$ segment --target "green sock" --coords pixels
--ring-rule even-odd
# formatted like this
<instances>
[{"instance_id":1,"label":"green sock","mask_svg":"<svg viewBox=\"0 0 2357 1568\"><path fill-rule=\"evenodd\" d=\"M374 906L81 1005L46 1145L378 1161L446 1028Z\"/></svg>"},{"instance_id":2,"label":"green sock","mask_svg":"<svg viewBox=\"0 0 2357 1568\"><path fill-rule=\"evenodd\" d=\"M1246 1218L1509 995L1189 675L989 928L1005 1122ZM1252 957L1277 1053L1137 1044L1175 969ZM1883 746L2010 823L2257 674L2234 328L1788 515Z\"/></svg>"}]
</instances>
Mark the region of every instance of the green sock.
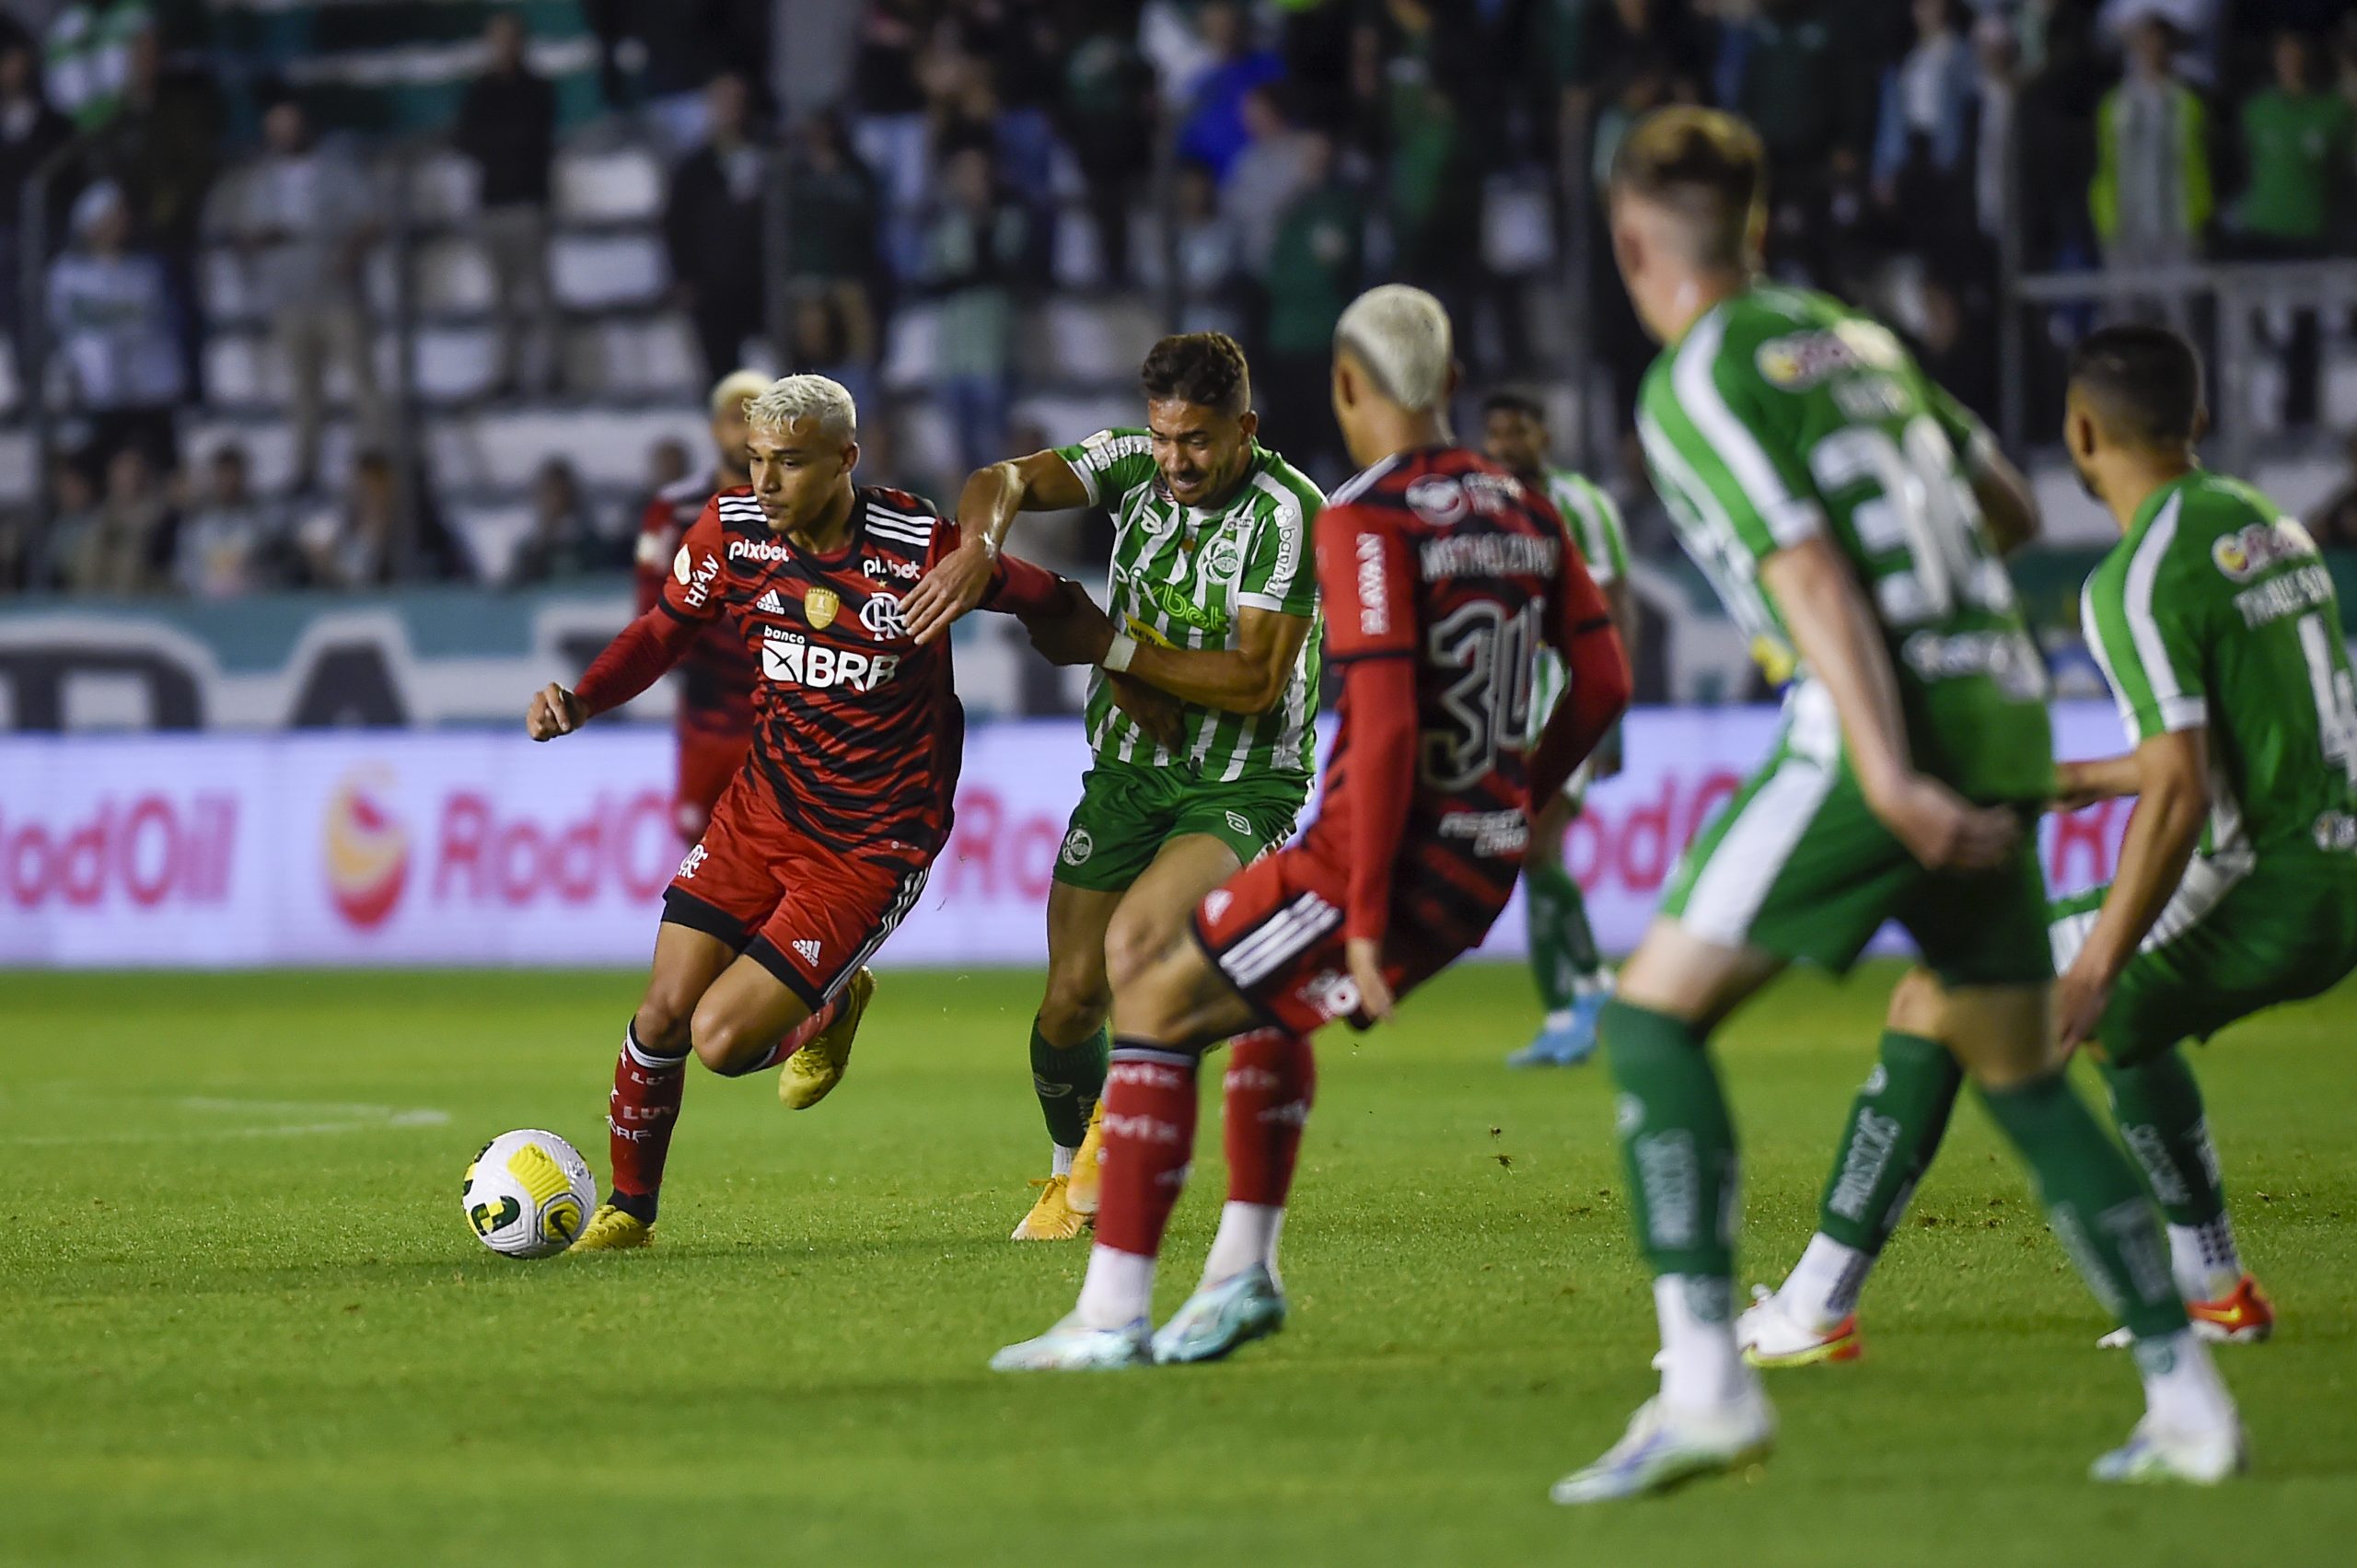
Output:
<instances>
[{"instance_id":1,"label":"green sock","mask_svg":"<svg viewBox=\"0 0 2357 1568\"><path fill-rule=\"evenodd\" d=\"M1684 1022L1616 1000L1605 1005L1599 1026L1618 1093L1616 1117L1641 1248L1655 1273L1731 1278L1737 1170L1735 1134L1703 1035Z\"/></svg>"},{"instance_id":2,"label":"green sock","mask_svg":"<svg viewBox=\"0 0 2357 1568\"><path fill-rule=\"evenodd\" d=\"M1878 1254L1901 1215L1941 1142L1964 1077L1950 1053L1935 1040L1888 1030L1881 1038L1876 1064L1856 1096L1821 1202L1819 1232L1869 1256Z\"/></svg>"},{"instance_id":3,"label":"green sock","mask_svg":"<svg viewBox=\"0 0 2357 1568\"><path fill-rule=\"evenodd\" d=\"M2224 1214L2226 1203L2216 1154L2208 1134L2201 1095L2194 1075L2179 1050L2172 1049L2140 1065L2125 1068L2106 1063L2100 1068L2109 1090L2114 1117L2123 1142L2144 1172L2152 1191L2169 1225L2187 1227L2209 1225Z\"/></svg>"},{"instance_id":4,"label":"green sock","mask_svg":"<svg viewBox=\"0 0 2357 1568\"><path fill-rule=\"evenodd\" d=\"M1569 958L1570 939L1566 926L1567 912L1577 909L1577 886L1560 867L1530 862L1524 868L1528 930L1528 964L1544 1009L1550 1014L1567 1010L1572 1005L1573 977Z\"/></svg>"},{"instance_id":5,"label":"green sock","mask_svg":"<svg viewBox=\"0 0 2357 1568\"><path fill-rule=\"evenodd\" d=\"M2029 1165L2050 1225L2099 1302L2140 1341L2184 1330L2188 1319L2171 1276L2169 1260L2154 1212L2131 1167L2059 1072L2006 1090L1983 1090L1982 1098L1999 1126Z\"/></svg>"},{"instance_id":6,"label":"green sock","mask_svg":"<svg viewBox=\"0 0 2357 1568\"><path fill-rule=\"evenodd\" d=\"M1106 1082L1110 1046L1109 1026L1101 1026L1094 1034L1073 1047L1060 1048L1048 1041L1039 1031L1036 1017L1030 1034L1030 1060L1035 1089L1051 1141L1062 1148L1077 1148L1083 1141L1088 1121Z\"/></svg>"},{"instance_id":7,"label":"green sock","mask_svg":"<svg viewBox=\"0 0 2357 1568\"><path fill-rule=\"evenodd\" d=\"M1591 987L1603 979L1603 962L1585 908L1585 900L1576 880L1557 867L1556 874L1562 881L1562 942L1565 964L1569 970L1573 993Z\"/></svg>"}]
</instances>

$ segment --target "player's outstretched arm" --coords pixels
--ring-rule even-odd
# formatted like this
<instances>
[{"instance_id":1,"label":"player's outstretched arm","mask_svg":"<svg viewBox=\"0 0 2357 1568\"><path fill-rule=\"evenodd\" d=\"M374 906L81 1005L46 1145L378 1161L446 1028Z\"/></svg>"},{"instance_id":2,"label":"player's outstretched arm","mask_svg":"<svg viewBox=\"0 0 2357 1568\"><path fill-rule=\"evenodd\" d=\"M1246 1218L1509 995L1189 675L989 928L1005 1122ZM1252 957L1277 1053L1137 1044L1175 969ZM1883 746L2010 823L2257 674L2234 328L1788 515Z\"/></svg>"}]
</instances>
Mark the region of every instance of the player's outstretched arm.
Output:
<instances>
[{"instance_id":1,"label":"player's outstretched arm","mask_svg":"<svg viewBox=\"0 0 2357 1568\"><path fill-rule=\"evenodd\" d=\"M600 652L572 691L553 682L536 694L528 715L528 730L535 740L545 740L578 728L591 717L629 702L648 689L685 654L702 623L683 619L662 602L630 623Z\"/></svg>"},{"instance_id":2,"label":"player's outstretched arm","mask_svg":"<svg viewBox=\"0 0 2357 1568\"><path fill-rule=\"evenodd\" d=\"M2139 794L2142 785L2137 753L2110 758L2061 762L2056 764L2056 788L2052 808L2071 812L2098 801Z\"/></svg>"},{"instance_id":3,"label":"player's outstretched arm","mask_svg":"<svg viewBox=\"0 0 2357 1568\"><path fill-rule=\"evenodd\" d=\"M1239 609L1237 623L1239 646L1230 649L1173 649L1117 634L1100 661L1109 672L1122 673L1184 702L1246 714L1264 714L1282 698L1311 626L1313 618L1248 606Z\"/></svg>"},{"instance_id":4,"label":"player's outstretched arm","mask_svg":"<svg viewBox=\"0 0 2357 1568\"><path fill-rule=\"evenodd\" d=\"M961 536L959 544L933 565L902 604L903 615L916 643L931 643L959 617L980 605L990 589L1005 539L1016 514L1024 510L1070 510L1088 505L1092 496L1066 459L1050 449L990 466L970 474L961 493L957 517Z\"/></svg>"},{"instance_id":5,"label":"player's outstretched arm","mask_svg":"<svg viewBox=\"0 0 2357 1568\"><path fill-rule=\"evenodd\" d=\"M2070 1049L2090 1038L2101 1017L2113 982L2138 948L2179 885L2199 842L2211 806L2205 727L2196 726L2156 734L2140 743L2132 759L2142 794L2121 847L2117 871L2086 940L2057 990L2057 1023L2062 1045Z\"/></svg>"},{"instance_id":6,"label":"player's outstretched arm","mask_svg":"<svg viewBox=\"0 0 2357 1568\"><path fill-rule=\"evenodd\" d=\"M1764 556L1759 577L1779 606L1801 659L1832 699L1852 766L1869 807L1919 861L1934 869L1978 869L1994 866L2013 852L2021 826L2012 813L2000 807L1975 807L1938 781L1914 770L1901 716L1897 682L1879 627L1844 560L1824 538L1811 535Z\"/></svg>"}]
</instances>

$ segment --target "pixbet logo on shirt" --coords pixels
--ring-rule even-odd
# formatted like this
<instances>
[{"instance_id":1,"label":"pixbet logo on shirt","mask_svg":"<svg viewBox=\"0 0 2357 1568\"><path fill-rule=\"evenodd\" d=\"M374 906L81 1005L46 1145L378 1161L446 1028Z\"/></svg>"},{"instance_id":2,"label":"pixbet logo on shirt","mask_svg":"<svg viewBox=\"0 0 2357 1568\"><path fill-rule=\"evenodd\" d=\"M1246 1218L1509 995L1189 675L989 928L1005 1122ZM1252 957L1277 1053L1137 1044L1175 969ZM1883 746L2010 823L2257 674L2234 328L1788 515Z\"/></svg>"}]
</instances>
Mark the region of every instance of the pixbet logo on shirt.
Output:
<instances>
[{"instance_id":1,"label":"pixbet logo on shirt","mask_svg":"<svg viewBox=\"0 0 2357 1568\"><path fill-rule=\"evenodd\" d=\"M761 654L762 674L769 679L819 690L846 687L860 692L871 691L892 679L901 659L891 654L868 655L854 649L837 649L788 633L765 632Z\"/></svg>"}]
</instances>

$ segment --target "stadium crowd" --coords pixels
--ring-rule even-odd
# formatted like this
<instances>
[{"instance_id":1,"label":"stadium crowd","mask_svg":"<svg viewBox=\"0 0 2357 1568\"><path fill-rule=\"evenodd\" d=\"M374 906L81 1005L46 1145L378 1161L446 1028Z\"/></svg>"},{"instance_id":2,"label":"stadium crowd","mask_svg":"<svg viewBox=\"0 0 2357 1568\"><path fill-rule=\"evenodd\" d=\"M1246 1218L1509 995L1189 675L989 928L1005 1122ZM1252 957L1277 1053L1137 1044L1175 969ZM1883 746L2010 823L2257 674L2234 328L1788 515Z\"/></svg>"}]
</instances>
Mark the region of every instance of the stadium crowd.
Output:
<instances>
[{"instance_id":1,"label":"stadium crowd","mask_svg":"<svg viewBox=\"0 0 2357 1568\"><path fill-rule=\"evenodd\" d=\"M1911 334L1928 370L1973 406L1994 411L2000 248L2034 272L2351 254L2357 205L2357 13L2333 0L865 0L836 103L789 115L767 69L785 4L598 2L582 7L596 47L589 114L567 119L520 11L488 7L470 75L433 132L476 170L469 232L492 277L486 403L581 403L608 395L563 352L564 316L551 279L552 168L567 137L620 138L657 149L668 170L658 225L673 312L705 384L743 362L836 376L865 407L877 471L897 459L884 368L903 316L923 308L922 389L947 424L946 451L888 470L945 495L967 469L1039 441L1019 412L1031 313L1047 295L1121 299L1237 335L1251 352L1262 410L1292 457L1329 483L1344 466L1324 408L1328 343L1341 306L1374 278L1419 283L1450 305L1473 379L1562 383L1574 346L1593 354L1622 421L1650 353L1590 226L1596 178L1632 117L1668 100L1732 106L1759 126L1775 163L1772 260L1780 274L1875 304ZM231 58L194 0L18 0L0 21L0 315L17 376L51 388L53 532L37 553L22 515L0 528L0 587L203 596L492 575L439 513L424 458L402 482L367 271L388 242L380 138L338 116L341 100ZM232 254L267 309L292 474L265 489L239 443L184 453L187 413L207 403L207 248ZM527 531L496 576L532 583L625 569L633 511L552 458L531 478ZM2280 330L2288 424L2316 421L2327 323L2307 313ZM23 192L54 156L41 273L21 277ZM336 407L353 429L337 473L321 436ZM647 458L650 487L685 471L673 442ZM45 368L21 352L33 327L51 345ZM406 505L415 544L390 548Z\"/></svg>"}]
</instances>

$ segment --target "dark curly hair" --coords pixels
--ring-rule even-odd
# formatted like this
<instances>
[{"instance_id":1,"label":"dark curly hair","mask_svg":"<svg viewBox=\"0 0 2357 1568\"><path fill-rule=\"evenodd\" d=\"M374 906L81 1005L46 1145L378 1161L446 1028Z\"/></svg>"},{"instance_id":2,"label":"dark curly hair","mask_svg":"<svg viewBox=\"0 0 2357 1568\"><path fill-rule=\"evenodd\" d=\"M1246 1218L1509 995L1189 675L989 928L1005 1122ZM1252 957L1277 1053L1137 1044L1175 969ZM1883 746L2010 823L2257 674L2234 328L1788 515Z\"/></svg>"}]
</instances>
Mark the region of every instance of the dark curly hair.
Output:
<instances>
[{"instance_id":1,"label":"dark curly hair","mask_svg":"<svg viewBox=\"0 0 2357 1568\"><path fill-rule=\"evenodd\" d=\"M1248 367L1242 348L1226 333L1211 331L1172 335L1161 339L1147 354L1141 370L1141 388L1148 401L1177 400L1214 410L1232 418L1240 416L1251 407L1251 389Z\"/></svg>"}]
</instances>

